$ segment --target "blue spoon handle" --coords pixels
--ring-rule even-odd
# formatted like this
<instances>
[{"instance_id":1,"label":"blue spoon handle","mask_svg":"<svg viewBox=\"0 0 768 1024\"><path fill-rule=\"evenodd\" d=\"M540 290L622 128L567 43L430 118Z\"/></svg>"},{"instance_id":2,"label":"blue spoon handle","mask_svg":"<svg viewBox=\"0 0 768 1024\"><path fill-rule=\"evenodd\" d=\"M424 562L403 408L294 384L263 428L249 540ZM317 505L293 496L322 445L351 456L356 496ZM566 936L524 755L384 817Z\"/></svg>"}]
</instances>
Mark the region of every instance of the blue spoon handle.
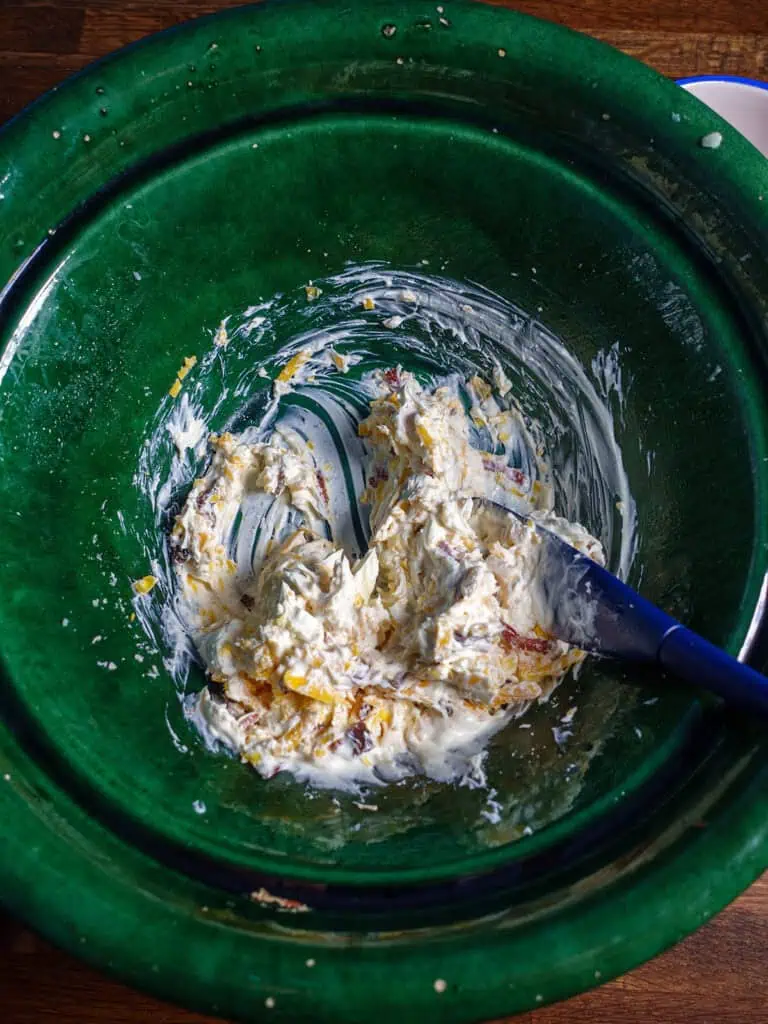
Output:
<instances>
[{"instance_id":1,"label":"blue spoon handle","mask_svg":"<svg viewBox=\"0 0 768 1024\"><path fill-rule=\"evenodd\" d=\"M619 658L659 664L664 670L693 685L707 690L747 711L768 715L768 678L718 648L682 625L606 570L550 533L547 538L546 556L547 580L554 617L555 635L587 650Z\"/></svg>"},{"instance_id":2,"label":"blue spoon handle","mask_svg":"<svg viewBox=\"0 0 768 1024\"><path fill-rule=\"evenodd\" d=\"M664 636L658 649L657 658L663 669L686 681L710 691L745 710L768 715L768 678L724 652L685 627L678 625Z\"/></svg>"}]
</instances>

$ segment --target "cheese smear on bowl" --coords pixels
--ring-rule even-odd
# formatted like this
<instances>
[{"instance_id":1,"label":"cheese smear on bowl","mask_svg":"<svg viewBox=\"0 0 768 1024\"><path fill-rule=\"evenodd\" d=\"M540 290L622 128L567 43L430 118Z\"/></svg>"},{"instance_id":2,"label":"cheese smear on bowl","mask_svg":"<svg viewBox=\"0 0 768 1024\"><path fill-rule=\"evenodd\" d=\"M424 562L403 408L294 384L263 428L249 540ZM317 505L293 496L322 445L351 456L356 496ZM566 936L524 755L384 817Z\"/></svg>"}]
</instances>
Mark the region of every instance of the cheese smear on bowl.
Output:
<instances>
[{"instance_id":1,"label":"cheese smear on bowl","mask_svg":"<svg viewBox=\"0 0 768 1024\"><path fill-rule=\"evenodd\" d=\"M240 754L267 778L281 770L320 785L344 786L395 781L419 773L444 782L463 776L492 735L539 698L545 698L584 654L548 636L538 577L539 539L531 523L496 514L474 499L487 495L526 513L602 563L601 544L582 527L553 515L549 487L529 482L495 450L516 413L497 406L488 384L476 377L468 385L476 403L467 411L457 389L448 385L425 391L413 376L394 367L375 376L375 396L358 431L368 450L367 485L361 500L370 510L370 542L364 556L354 559L319 526L327 519L328 490L311 448L292 430L278 427L266 441L252 443L228 433L209 438L213 453L206 475L195 482L172 531L172 553L189 628L213 684L199 698L196 715L208 733ZM235 521L249 500L269 494L284 514L260 565L243 575L227 552ZM470 444L471 425L481 425L492 442L485 451Z\"/></svg>"}]
</instances>

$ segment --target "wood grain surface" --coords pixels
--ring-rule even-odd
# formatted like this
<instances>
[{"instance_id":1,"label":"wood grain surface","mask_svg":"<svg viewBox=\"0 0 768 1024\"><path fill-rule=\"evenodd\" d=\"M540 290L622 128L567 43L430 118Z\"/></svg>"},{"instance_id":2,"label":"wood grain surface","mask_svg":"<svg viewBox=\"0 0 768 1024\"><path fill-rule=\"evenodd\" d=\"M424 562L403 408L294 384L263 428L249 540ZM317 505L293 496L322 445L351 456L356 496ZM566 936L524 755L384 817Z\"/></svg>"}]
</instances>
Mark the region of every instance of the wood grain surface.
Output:
<instances>
[{"instance_id":1,"label":"wood grain surface","mask_svg":"<svg viewBox=\"0 0 768 1024\"><path fill-rule=\"evenodd\" d=\"M618 980L568 1002L516 1018L519 1024L768 1024L768 874L726 911L676 948ZM520 10L569 25L619 47L670 76L722 73L768 79L768 0L523 0L515 5ZM236 5L233 0L0 0L0 121L12 116L31 100L89 62L122 45L195 16ZM0 915L0 1024L145 1024L208 1024L210 1019L173 1008L131 991L60 952L19 924Z\"/></svg>"}]
</instances>

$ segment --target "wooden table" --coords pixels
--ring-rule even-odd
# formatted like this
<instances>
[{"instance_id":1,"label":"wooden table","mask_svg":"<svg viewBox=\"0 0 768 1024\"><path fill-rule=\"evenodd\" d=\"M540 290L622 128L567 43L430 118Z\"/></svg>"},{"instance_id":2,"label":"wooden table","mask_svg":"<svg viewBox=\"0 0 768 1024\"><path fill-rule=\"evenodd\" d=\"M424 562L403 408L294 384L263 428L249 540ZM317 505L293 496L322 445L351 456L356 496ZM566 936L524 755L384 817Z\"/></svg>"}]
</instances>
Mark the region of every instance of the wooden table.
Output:
<instances>
[{"instance_id":1,"label":"wooden table","mask_svg":"<svg viewBox=\"0 0 768 1024\"><path fill-rule=\"evenodd\" d=\"M724 913L669 953L594 992L517 1019L520 1024L680 1024L768 1024L768 874ZM519 0L518 9L588 32L647 62L669 76L720 73L768 79L768 0ZM0 122L81 66L122 45L187 19L235 4L236 0L0 0ZM208 1019L163 1005L107 979L55 949L15 922L0 917L0 1024L38 1024L51 1018L59 1024L205 1024Z\"/></svg>"}]
</instances>

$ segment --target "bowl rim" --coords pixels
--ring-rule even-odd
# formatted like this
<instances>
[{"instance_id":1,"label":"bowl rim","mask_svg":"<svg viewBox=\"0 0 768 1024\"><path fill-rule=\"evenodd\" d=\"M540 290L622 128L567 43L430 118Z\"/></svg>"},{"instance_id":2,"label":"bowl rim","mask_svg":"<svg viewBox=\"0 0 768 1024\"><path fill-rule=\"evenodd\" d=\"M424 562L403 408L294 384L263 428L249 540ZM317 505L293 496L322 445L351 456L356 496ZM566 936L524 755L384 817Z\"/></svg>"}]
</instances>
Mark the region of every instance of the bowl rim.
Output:
<instances>
[{"instance_id":1,"label":"bowl rim","mask_svg":"<svg viewBox=\"0 0 768 1024\"><path fill-rule=\"evenodd\" d=\"M529 935L503 914L451 935L442 935L438 950L420 934L369 947L362 943L338 950L324 933L291 938L270 923L250 931L230 927L224 914L212 914L200 902L211 894L196 883L182 879L183 898L175 902L170 892L169 872L130 850L130 872L104 860L102 849L117 849L118 841L63 795L25 753L19 741L0 726L0 816L15 823L0 864L0 900L62 946L138 986L181 1003L240 1018L258 1015L265 999L275 998L291 1020L356 1019L364 1008L392 1006L392 971L398 959L408 963L409 978L399 985L395 1006L409 1002L414 1017L441 1009L441 1019L461 1021L499 1016L554 1001L608 980L675 943L724 906L764 870L768 856L768 759L765 751L739 779L723 779L723 799L715 806L709 828L683 831L655 861L640 858L634 870L614 880L608 914L604 901L574 893L571 904L542 914L538 927L548 939L532 954ZM537 47L560 55L565 66L599 68L596 90L610 110L637 99L638 91L663 110L685 109L693 125L715 126L727 139L730 159L689 146L685 159L708 167L722 187L738 195L762 238L768 238L768 202L758 198L760 188L768 193L765 159L716 115L691 98L682 98L674 83L597 40L516 12L453 0L446 0L445 10L475 41L486 40L487 53L476 59L501 74L493 49L502 41L510 54ZM110 66L162 62L166 47L203 30L236 31L243 20L318 19L339 7L333 0L268 4L231 9L156 34L93 63L22 111L0 133L0 159L9 149L36 145L35 123L55 123L54 115L68 104L74 87ZM413 7L370 0L348 15L353 25L363 21L377 30L383 17L394 22L413 18ZM125 943L126 924L131 935L140 926L154 942ZM344 989L337 981L352 965L362 980ZM226 953L231 954L236 973L221 990ZM440 995L432 982L445 977L449 991ZM34 250L15 255L17 269ZM221 936L220 953L211 956L212 946ZM261 964L258 974L248 969L249 962ZM184 957L178 954L183 929ZM707 866L712 877L701 883ZM309 971L305 960L317 960Z\"/></svg>"},{"instance_id":2,"label":"bowl rim","mask_svg":"<svg viewBox=\"0 0 768 1024\"><path fill-rule=\"evenodd\" d=\"M764 91L768 91L768 82L743 76L727 75L706 74L683 77L676 80L676 84L684 88L688 86L703 83L719 83L743 85L755 88Z\"/></svg>"}]
</instances>

